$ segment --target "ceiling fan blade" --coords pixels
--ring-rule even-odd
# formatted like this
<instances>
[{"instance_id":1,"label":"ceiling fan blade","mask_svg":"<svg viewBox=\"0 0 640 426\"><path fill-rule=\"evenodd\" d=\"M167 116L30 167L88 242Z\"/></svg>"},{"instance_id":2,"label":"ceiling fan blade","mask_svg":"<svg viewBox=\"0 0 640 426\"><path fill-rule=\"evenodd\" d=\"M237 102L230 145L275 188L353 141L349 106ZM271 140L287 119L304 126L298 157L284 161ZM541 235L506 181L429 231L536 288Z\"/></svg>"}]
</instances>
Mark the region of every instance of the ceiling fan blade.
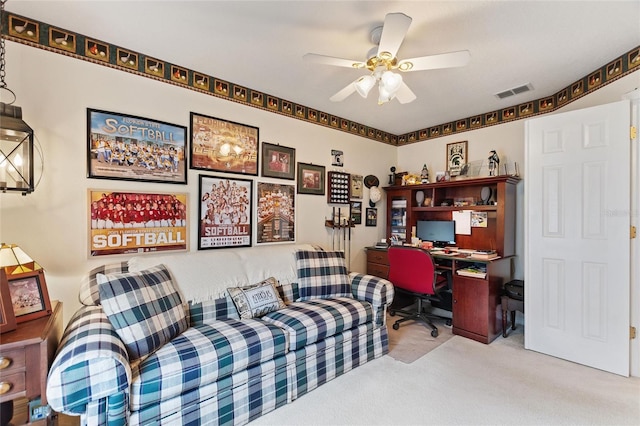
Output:
<instances>
[{"instance_id":1,"label":"ceiling fan blade","mask_svg":"<svg viewBox=\"0 0 640 426\"><path fill-rule=\"evenodd\" d=\"M338 102L342 101L352 94L356 91L354 83L355 82L351 82L345 87L329 98L333 102Z\"/></svg>"},{"instance_id":2,"label":"ceiling fan blade","mask_svg":"<svg viewBox=\"0 0 640 426\"><path fill-rule=\"evenodd\" d=\"M303 60L310 62L326 65L345 67L357 69L363 68L367 65L364 62L353 60L334 57L311 53L308 53L303 56Z\"/></svg>"},{"instance_id":3,"label":"ceiling fan blade","mask_svg":"<svg viewBox=\"0 0 640 426\"><path fill-rule=\"evenodd\" d=\"M412 21L412 18L402 13L390 13L386 15L382 32L378 49L378 57L384 52L388 52L390 55L389 59L395 57L402 43Z\"/></svg>"},{"instance_id":4,"label":"ceiling fan blade","mask_svg":"<svg viewBox=\"0 0 640 426\"><path fill-rule=\"evenodd\" d=\"M416 96L410 88L403 82L396 94L396 99L402 104L410 103L411 102L417 98Z\"/></svg>"},{"instance_id":5,"label":"ceiling fan blade","mask_svg":"<svg viewBox=\"0 0 640 426\"><path fill-rule=\"evenodd\" d=\"M457 67L461 67L467 65L470 59L470 54L468 50L447 53L420 57L402 60L398 64L398 69L404 72Z\"/></svg>"}]
</instances>

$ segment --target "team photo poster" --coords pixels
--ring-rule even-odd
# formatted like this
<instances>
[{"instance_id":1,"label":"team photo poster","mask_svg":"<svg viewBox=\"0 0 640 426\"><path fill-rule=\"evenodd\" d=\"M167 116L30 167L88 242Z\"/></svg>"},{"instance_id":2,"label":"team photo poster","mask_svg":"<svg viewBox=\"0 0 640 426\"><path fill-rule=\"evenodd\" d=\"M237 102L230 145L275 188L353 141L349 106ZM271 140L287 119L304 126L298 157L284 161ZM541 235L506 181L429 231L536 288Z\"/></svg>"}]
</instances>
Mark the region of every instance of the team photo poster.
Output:
<instances>
[{"instance_id":1,"label":"team photo poster","mask_svg":"<svg viewBox=\"0 0 640 426\"><path fill-rule=\"evenodd\" d=\"M258 200L257 207L258 222L257 231L257 243L265 243L290 242L295 241L295 185L281 184L257 182L257 196Z\"/></svg>"},{"instance_id":2,"label":"team photo poster","mask_svg":"<svg viewBox=\"0 0 640 426\"><path fill-rule=\"evenodd\" d=\"M188 229L187 224L187 194L183 193L112 192L95 190L89 190L90 236L90 256L99 256L117 254L127 254L166 251L187 250Z\"/></svg>"},{"instance_id":3,"label":"team photo poster","mask_svg":"<svg viewBox=\"0 0 640 426\"><path fill-rule=\"evenodd\" d=\"M187 184L186 149L187 131L186 127L144 118L97 110L87 109L88 144L87 159L89 178L99 178L181 184Z\"/></svg>"},{"instance_id":4,"label":"team photo poster","mask_svg":"<svg viewBox=\"0 0 640 426\"><path fill-rule=\"evenodd\" d=\"M252 216L251 212L252 200L252 187L253 181L249 179L234 179L200 175L199 196L200 201L199 214L199 228L198 249L206 249L251 246Z\"/></svg>"}]
</instances>

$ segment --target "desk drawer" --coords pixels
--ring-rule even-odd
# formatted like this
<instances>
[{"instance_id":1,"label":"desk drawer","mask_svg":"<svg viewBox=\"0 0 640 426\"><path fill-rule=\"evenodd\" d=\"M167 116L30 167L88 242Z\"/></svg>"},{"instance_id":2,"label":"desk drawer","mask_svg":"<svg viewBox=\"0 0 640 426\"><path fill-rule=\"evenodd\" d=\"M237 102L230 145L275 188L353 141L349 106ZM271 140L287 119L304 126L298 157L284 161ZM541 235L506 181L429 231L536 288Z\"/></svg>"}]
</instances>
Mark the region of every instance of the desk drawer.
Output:
<instances>
[{"instance_id":1,"label":"desk drawer","mask_svg":"<svg viewBox=\"0 0 640 426\"><path fill-rule=\"evenodd\" d=\"M24 371L11 374L4 374L0 375L0 401L11 400L13 396L21 392L25 392L25 383L26 373Z\"/></svg>"},{"instance_id":2,"label":"desk drawer","mask_svg":"<svg viewBox=\"0 0 640 426\"><path fill-rule=\"evenodd\" d=\"M13 372L17 370L24 369L25 365L25 352L24 348L17 348L10 350L4 350L0 352L0 377L2 377Z\"/></svg>"},{"instance_id":3,"label":"desk drawer","mask_svg":"<svg viewBox=\"0 0 640 426\"><path fill-rule=\"evenodd\" d=\"M368 262L367 265L367 274L376 276L382 278L387 279L389 271L389 266L385 265L380 265L382 264Z\"/></svg>"},{"instance_id":4,"label":"desk drawer","mask_svg":"<svg viewBox=\"0 0 640 426\"><path fill-rule=\"evenodd\" d=\"M367 262L374 263L382 264L383 265L387 265L389 264L387 252L385 251L372 250L368 250L367 253Z\"/></svg>"}]
</instances>

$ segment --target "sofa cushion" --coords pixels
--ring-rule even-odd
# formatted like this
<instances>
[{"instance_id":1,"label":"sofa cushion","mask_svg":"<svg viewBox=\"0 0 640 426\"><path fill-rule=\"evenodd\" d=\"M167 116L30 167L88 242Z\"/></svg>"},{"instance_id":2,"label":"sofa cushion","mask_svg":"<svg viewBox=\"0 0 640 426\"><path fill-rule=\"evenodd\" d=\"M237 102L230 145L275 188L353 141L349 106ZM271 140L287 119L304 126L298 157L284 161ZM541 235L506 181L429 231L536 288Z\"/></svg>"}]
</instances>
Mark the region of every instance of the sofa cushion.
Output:
<instances>
[{"instance_id":1,"label":"sofa cushion","mask_svg":"<svg viewBox=\"0 0 640 426\"><path fill-rule=\"evenodd\" d=\"M100 299L104 311L116 331L124 343L132 360L138 359L155 351L188 328L187 316L180 296L174 286L169 273L163 264L145 271L109 275L97 274L97 280L99 285Z\"/></svg>"},{"instance_id":2,"label":"sofa cushion","mask_svg":"<svg viewBox=\"0 0 640 426\"><path fill-rule=\"evenodd\" d=\"M289 332L290 350L296 350L347 330L372 321L373 317L373 311L370 303L346 297L330 299L315 299L307 301L295 302L283 309L265 315L261 320L275 325Z\"/></svg>"},{"instance_id":3,"label":"sofa cushion","mask_svg":"<svg viewBox=\"0 0 640 426\"><path fill-rule=\"evenodd\" d=\"M253 366L286 354L288 345L288 337L285 331L273 325L254 319L240 321L229 319L201 325L190 328L144 360L132 372L131 401L132 409L137 410L141 407L174 397L192 389L204 386L239 371L243 371Z\"/></svg>"},{"instance_id":4,"label":"sofa cushion","mask_svg":"<svg viewBox=\"0 0 640 426\"><path fill-rule=\"evenodd\" d=\"M100 300L98 284L96 277L99 274L110 275L108 274L124 273L128 273L128 263L124 260L123 262L98 266L90 271L88 275L82 281L79 293L79 299L80 303L86 306L95 306L100 305Z\"/></svg>"},{"instance_id":5,"label":"sofa cushion","mask_svg":"<svg viewBox=\"0 0 640 426\"><path fill-rule=\"evenodd\" d=\"M316 298L351 297L351 286L343 252L319 251L298 250L296 253L296 262L298 274L298 280L300 296L299 300L307 300Z\"/></svg>"},{"instance_id":6,"label":"sofa cushion","mask_svg":"<svg viewBox=\"0 0 640 426\"><path fill-rule=\"evenodd\" d=\"M237 309L241 319L257 318L269 313L285 307L284 303L280 297L276 288L277 282L276 278L271 277L257 284L249 286L229 288L228 293L232 299Z\"/></svg>"}]
</instances>

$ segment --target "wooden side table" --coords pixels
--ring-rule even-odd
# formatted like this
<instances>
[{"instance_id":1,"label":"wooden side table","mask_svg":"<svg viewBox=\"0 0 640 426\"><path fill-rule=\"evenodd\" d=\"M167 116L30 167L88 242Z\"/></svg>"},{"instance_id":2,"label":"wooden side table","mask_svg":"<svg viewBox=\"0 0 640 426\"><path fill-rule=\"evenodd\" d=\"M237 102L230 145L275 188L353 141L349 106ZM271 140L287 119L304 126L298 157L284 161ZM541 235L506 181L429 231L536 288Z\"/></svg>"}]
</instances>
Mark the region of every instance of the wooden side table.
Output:
<instances>
[{"instance_id":1,"label":"wooden side table","mask_svg":"<svg viewBox=\"0 0 640 426\"><path fill-rule=\"evenodd\" d=\"M46 384L48 372L54 357L63 330L62 315L62 302L52 301L52 315L19 324L15 330L0 335L0 401L3 405L16 399L25 397L30 401L40 397L42 406L47 405L46 392ZM46 425L46 418L31 424Z\"/></svg>"}]
</instances>

